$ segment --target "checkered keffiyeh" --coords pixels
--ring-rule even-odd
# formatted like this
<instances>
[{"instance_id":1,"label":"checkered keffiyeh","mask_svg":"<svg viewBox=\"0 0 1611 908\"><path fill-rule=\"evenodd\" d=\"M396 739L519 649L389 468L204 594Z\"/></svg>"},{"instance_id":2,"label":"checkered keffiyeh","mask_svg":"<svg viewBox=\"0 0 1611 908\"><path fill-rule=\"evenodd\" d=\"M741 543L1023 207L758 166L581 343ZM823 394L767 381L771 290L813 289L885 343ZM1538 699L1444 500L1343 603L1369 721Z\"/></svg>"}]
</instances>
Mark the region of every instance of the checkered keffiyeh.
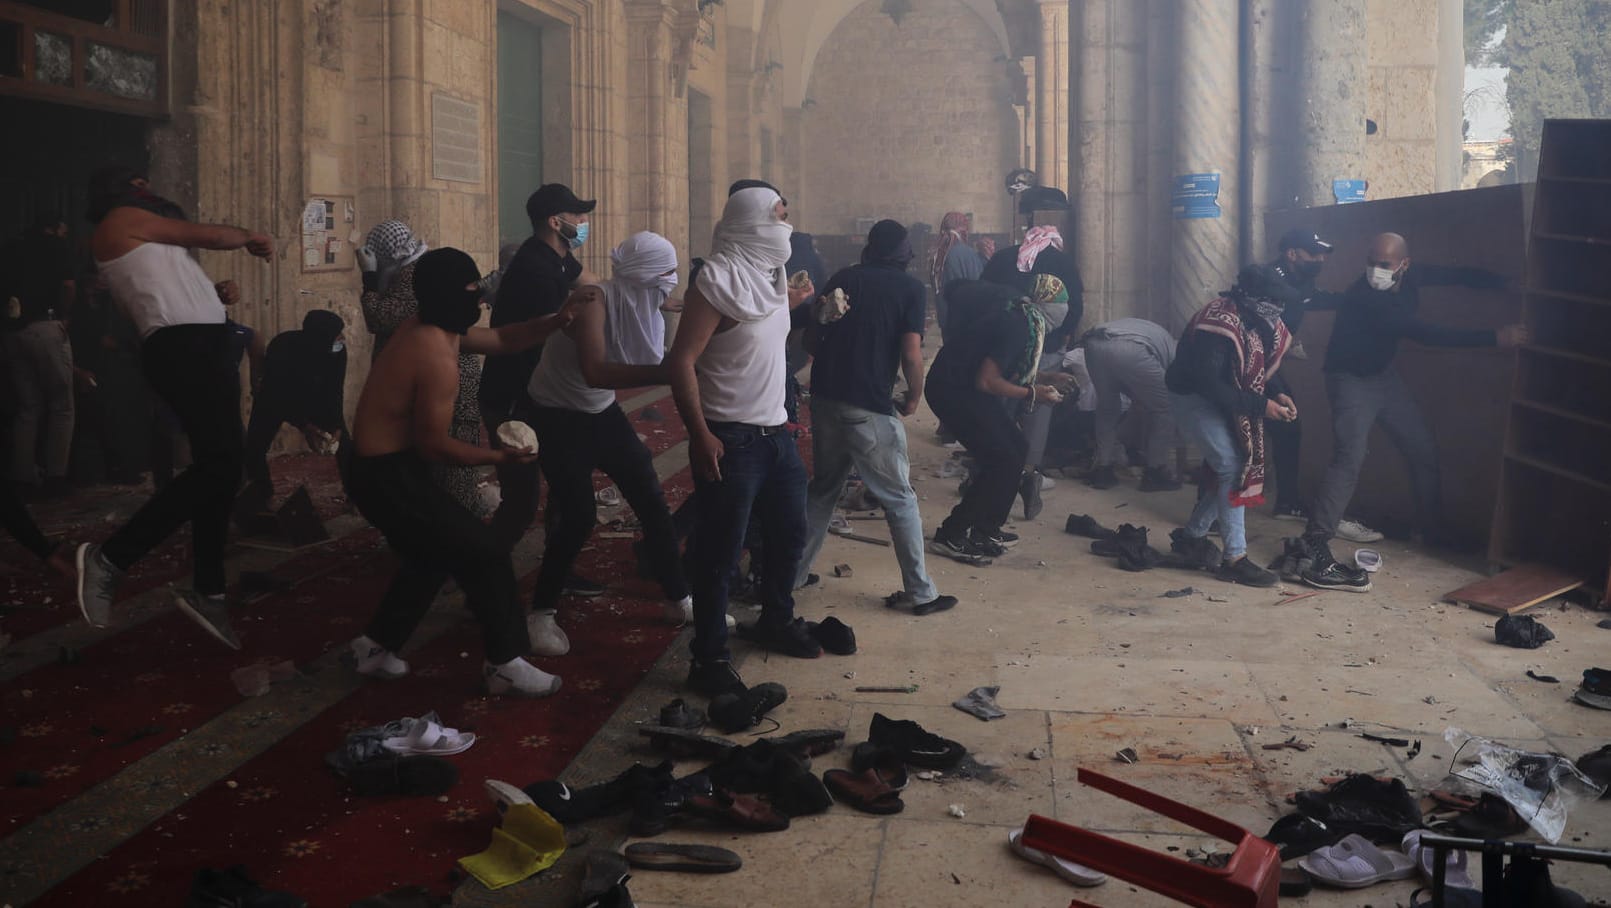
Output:
<instances>
[{"instance_id":1,"label":"checkered keffiyeh","mask_svg":"<svg viewBox=\"0 0 1611 908\"><path fill-rule=\"evenodd\" d=\"M417 260L429 247L415 235L409 226L400 220L390 219L377 224L371 229L365 243L374 253L382 266L402 267Z\"/></svg>"}]
</instances>

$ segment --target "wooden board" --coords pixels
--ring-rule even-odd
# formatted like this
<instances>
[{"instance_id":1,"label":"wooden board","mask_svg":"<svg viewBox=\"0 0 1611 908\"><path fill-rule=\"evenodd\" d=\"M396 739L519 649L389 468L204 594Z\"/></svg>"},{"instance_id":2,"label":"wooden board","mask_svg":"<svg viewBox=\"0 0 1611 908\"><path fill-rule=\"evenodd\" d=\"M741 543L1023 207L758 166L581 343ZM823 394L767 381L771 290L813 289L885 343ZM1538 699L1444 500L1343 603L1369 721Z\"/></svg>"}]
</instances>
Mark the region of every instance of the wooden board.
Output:
<instances>
[{"instance_id":1,"label":"wooden board","mask_svg":"<svg viewBox=\"0 0 1611 908\"><path fill-rule=\"evenodd\" d=\"M1443 599L1482 611L1497 614L1515 614L1549 599L1582 586L1584 582L1557 568L1534 563L1519 566L1495 576L1447 593Z\"/></svg>"}]
</instances>

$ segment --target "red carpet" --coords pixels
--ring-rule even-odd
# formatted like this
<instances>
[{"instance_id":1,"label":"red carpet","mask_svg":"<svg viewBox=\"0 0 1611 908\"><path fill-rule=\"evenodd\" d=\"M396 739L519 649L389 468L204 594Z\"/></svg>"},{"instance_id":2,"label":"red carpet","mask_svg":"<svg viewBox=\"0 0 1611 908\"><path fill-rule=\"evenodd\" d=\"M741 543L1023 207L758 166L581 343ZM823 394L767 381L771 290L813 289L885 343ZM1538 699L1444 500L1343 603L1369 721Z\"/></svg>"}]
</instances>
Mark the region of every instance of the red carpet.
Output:
<instances>
[{"instance_id":1,"label":"red carpet","mask_svg":"<svg viewBox=\"0 0 1611 908\"><path fill-rule=\"evenodd\" d=\"M244 863L266 884L295 891L319 905L342 905L408 882L448 891L454 859L484 848L494 818L479 785L486 776L524 783L554 776L568 764L677 634L661 622L658 587L631 577L630 540L595 537L577 568L611 584L611 595L561 611L574 654L539 662L566 679L560 695L538 702L485 698L479 686L479 632L466 619L408 658L416 673L395 684L368 683L239 768L228 781L208 788L32 904L162 906L181 902L196 868ZM168 613L83 650L80 663L47 665L10 683L0 699L20 736L0 750L0 779L27 770L43 774L42 786L9 790L4 813L11 832L241 703L228 677L233 668L259 661L307 661L353 637L381 594L394 563L375 532L367 529L285 561L273 573L285 579L317 577L299 589L263 598L241 611L242 654L222 649L177 613ZM349 799L321 761L348 730L434 709L446 723L483 736L472 751L455 758L462 780L447 799ZM281 491L306 483L326 519L346 509L329 458L300 457L274 461ZM4 629L20 637L79 618L67 591L22 574L8 579L16 596L55 596L62 609L10 612ZM144 563L127 588L138 592L185 574L185 544L177 541ZM655 406L663 421L633 420L653 453L660 454L685 438L669 399ZM106 504L94 501L69 523L75 539L97 538L110 531L83 518ZM672 506L686 496L690 484L686 472L665 484Z\"/></svg>"}]
</instances>

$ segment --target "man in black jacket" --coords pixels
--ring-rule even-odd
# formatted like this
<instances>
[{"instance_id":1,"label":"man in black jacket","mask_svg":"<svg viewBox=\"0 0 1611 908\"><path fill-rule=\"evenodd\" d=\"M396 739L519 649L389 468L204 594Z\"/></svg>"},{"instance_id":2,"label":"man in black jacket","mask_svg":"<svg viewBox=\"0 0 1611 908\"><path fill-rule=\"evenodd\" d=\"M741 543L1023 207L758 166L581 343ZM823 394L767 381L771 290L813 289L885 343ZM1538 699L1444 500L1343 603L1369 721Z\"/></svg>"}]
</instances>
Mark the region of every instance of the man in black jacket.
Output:
<instances>
[{"instance_id":1,"label":"man in black jacket","mask_svg":"<svg viewBox=\"0 0 1611 908\"><path fill-rule=\"evenodd\" d=\"M245 469L249 485L241 494L242 499L266 501L272 494L272 482L266 455L281 426L287 422L302 432L310 448L321 453L332 447L332 442L345 433L344 392L347 358L343 333L346 324L336 313L323 309L307 312L301 329L281 333L269 344L264 358L262 383L255 396L246 434Z\"/></svg>"},{"instance_id":2,"label":"man in black jacket","mask_svg":"<svg viewBox=\"0 0 1611 908\"><path fill-rule=\"evenodd\" d=\"M1456 285L1484 289L1503 287L1503 277L1480 269L1448 268L1422 264L1412 267L1406 240L1398 234L1382 233L1372 241L1365 274L1350 287L1338 310L1324 367L1333 420L1334 453L1314 502L1303 541L1313 565L1301 575L1307 584L1321 588L1363 592L1370 588L1368 574L1335 561L1327 546L1355 490L1366 453L1370 428L1379 423L1408 461L1416 502L1416 517L1424 539L1436 540L1442 528L1440 472L1435 439L1420 408L1392 365L1401 339L1439 347L1514 347L1526 341L1526 327L1518 324L1493 329L1459 329L1427 323L1417 316L1422 286Z\"/></svg>"}]
</instances>

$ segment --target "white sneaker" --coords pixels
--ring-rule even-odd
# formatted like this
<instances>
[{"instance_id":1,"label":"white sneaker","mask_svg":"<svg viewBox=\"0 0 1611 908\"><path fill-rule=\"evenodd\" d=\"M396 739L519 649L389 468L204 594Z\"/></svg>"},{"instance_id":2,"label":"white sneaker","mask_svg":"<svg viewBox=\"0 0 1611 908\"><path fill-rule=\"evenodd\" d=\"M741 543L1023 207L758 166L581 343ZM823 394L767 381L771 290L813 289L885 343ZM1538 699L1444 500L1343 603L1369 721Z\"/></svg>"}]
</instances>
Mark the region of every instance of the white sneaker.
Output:
<instances>
[{"instance_id":1,"label":"white sneaker","mask_svg":"<svg viewBox=\"0 0 1611 908\"><path fill-rule=\"evenodd\" d=\"M484 663L483 673L488 692L494 695L509 695L527 697L545 697L556 693L561 687L561 678L543 671L520 657L500 665Z\"/></svg>"},{"instance_id":2,"label":"white sneaker","mask_svg":"<svg viewBox=\"0 0 1611 908\"><path fill-rule=\"evenodd\" d=\"M1055 480L1043 474L1038 474L1040 477L1040 487L1041 491L1048 491L1056 487L1057 484Z\"/></svg>"},{"instance_id":3,"label":"white sneaker","mask_svg":"<svg viewBox=\"0 0 1611 908\"><path fill-rule=\"evenodd\" d=\"M385 680L396 680L408 674L409 664L367 636L361 636L351 642L350 646L355 662L355 668L360 674Z\"/></svg>"},{"instance_id":4,"label":"white sneaker","mask_svg":"<svg viewBox=\"0 0 1611 908\"><path fill-rule=\"evenodd\" d=\"M569 652L570 646L568 638L561 628L557 625L555 610L544 610L531 613L527 619L529 641L534 654L544 656L562 656Z\"/></svg>"},{"instance_id":5,"label":"white sneaker","mask_svg":"<svg viewBox=\"0 0 1611 908\"><path fill-rule=\"evenodd\" d=\"M665 603L664 608L665 619L670 623L681 626L691 624L694 619L693 601L690 595L678 601ZM736 628L736 621L730 614L726 616L727 629L732 630Z\"/></svg>"},{"instance_id":6,"label":"white sneaker","mask_svg":"<svg viewBox=\"0 0 1611 908\"><path fill-rule=\"evenodd\" d=\"M1347 519L1341 519L1338 524L1336 532L1337 537L1353 542L1360 543L1376 542L1385 538L1383 534L1359 522Z\"/></svg>"}]
</instances>

